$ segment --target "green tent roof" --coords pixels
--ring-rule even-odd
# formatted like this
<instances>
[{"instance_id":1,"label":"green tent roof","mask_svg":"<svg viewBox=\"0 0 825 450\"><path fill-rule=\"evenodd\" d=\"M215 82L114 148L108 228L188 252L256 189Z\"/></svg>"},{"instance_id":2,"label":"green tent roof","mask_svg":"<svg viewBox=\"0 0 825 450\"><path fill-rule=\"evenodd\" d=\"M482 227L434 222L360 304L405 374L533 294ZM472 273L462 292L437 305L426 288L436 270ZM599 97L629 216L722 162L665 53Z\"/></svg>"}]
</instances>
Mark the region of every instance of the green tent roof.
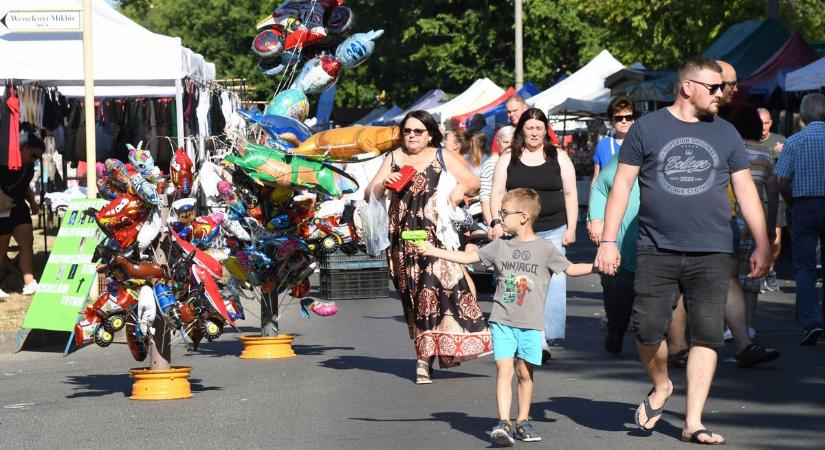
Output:
<instances>
[{"instance_id":1,"label":"green tent roof","mask_svg":"<svg viewBox=\"0 0 825 450\"><path fill-rule=\"evenodd\" d=\"M705 50L702 55L708 58L725 60L735 67L739 81L747 78L781 48L791 35L776 19L769 18L762 20L751 20L732 25ZM653 101L670 102L674 101L676 79L675 72L664 76L638 83L628 84L628 95L637 101Z\"/></svg>"}]
</instances>

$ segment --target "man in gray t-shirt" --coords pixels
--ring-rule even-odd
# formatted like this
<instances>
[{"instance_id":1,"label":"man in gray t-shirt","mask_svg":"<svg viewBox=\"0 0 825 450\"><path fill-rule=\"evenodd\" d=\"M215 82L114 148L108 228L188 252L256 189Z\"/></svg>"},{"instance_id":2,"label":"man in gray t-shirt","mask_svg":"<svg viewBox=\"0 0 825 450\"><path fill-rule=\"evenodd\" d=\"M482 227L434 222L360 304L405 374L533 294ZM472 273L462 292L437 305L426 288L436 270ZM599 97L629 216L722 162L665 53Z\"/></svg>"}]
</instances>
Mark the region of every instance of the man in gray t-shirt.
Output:
<instances>
[{"instance_id":1,"label":"man in gray t-shirt","mask_svg":"<svg viewBox=\"0 0 825 450\"><path fill-rule=\"evenodd\" d=\"M723 345L724 309L728 284L729 254L732 250L727 188L730 183L745 220L756 241L756 249L752 255L750 277L762 277L768 270L769 250L765 219L740 136L729 123L715 116L727 84L722 81L722 68L714 61L701 57L691 57L682 62L678 74L679 91L672 106L639 118L625 139L619 153L619 164L606 207L604 228L594 267L605 275L614 275L621 261L615 239L634 183L638 177L640 189L639 240L632 321L637 327L637 346L641 361L654 386L636 410L635 423L650 432L661 418L665 403L674 390L667 369L667 347L664 337L679 294L683 294L692 340L688 360L686 421L681 433L681 439L704 444L722 444L725 438L705 428L702 422L702 413L717 361L716 347Z\"/></svg>"},{"instance_id":2,"label":"man in gray t-shirt","mask_svg":"<svg viewBox=\"0 0 825 450\"><path fill-rule=\"evenodd\" d=\"M489 321L503 324L513 327L540 330L545 329L543 320L546 294L551 275L564 272L571 263L559 252L554 243L541 239L529 241L522 241L515 239L497 239L476 250L480 261L487 266L494 266L498 274L498 284L494 298Z\"/></svg>"}]
</instances>

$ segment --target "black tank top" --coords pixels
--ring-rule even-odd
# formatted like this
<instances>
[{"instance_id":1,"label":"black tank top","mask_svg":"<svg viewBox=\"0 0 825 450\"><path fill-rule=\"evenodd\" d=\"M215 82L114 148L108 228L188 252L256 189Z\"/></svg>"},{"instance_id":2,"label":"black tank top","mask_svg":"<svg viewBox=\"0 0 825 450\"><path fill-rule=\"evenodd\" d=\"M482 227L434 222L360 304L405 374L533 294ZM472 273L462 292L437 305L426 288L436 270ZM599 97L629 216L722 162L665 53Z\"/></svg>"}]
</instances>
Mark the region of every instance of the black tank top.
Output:
<instances>
[{"instance_id":1,"label":"black tank top","mask_svg":"<svg viewBox=\"0 0 825 450\"><path fill-rule=\"evenodd\" d=\"M545 231L557 228L567 223L562 186L560 167L555 157L538 166L528 166L511 160L507 170L506 190L510 190L518 188L531 188L537 191L541 199L541 212L534 225L534 231Z\"/></svg>"}]
</instances>

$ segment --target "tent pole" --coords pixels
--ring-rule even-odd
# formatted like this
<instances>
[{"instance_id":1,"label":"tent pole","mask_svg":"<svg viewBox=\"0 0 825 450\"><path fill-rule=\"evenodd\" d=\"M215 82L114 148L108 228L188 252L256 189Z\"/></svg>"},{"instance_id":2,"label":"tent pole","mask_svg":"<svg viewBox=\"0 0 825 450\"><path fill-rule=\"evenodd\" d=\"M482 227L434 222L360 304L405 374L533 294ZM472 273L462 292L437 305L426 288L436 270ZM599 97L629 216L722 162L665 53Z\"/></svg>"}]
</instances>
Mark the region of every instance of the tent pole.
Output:
<instances>
[{"instance_id":1,"label":"tent pole","mask_svg":"<svg viewBox=\"0 0 825 450\"><path fill-rule=\"evenodd\" d=\"M175 82L176 95L175 97L177 130L177 146L181 148L184 146L184 130L183 107L183 93L182 80L176 77Z\"/></svg>"},{"instance_id":2,"label":"tent pole","mask_svg":"<svg viewBox=\"0 0 825 450\"><path fill-rule=\"evenodd\" d=\"M515 0L515 89L517 90L523 88L523 78L524 74L523 63L523 37L522 4L522 0Z\"/></svg>"},{"instance_id":3,"label":"tent pole","mask_svg":"<svg viewBox=\"0 0 825 450\"><path fill-rule=\"evenodd\" d=\"M93 49L92 24L92 4L91 0L83 0L83 48L84 70L85 108L84 107L85 119L86 147L86 164L87 192L89 198L96 198L97 194L96 183L96 150L94 88L93 61L92 55Z\"/></svg>"}]
</instances>

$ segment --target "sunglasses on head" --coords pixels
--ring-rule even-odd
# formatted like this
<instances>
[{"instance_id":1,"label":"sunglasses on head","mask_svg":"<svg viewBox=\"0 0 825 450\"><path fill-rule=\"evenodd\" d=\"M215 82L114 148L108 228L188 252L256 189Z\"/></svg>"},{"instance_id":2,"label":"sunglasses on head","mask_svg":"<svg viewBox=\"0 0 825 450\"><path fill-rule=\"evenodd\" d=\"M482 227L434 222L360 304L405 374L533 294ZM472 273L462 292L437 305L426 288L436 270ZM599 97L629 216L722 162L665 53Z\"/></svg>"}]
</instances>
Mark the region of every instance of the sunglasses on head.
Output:
<instances>
[{"instance_id":1,"label":"sunglasses on head","mask_svg":"<svg viewBox=\"0 0 825 450\"><path fill-rule=\"evenodd\" d=\"M635 118L633 114L629 114L631 115L613 115L612 118L614 122L619 123L624 122L622 121L632 122L636 119Z\"/></svg>"},{"instance_id":2,"label":"sunglasses on head","mask_svg":"<svg viewBox=\"0 0 825 450\"><path fill-rule=\"evenodd\" d=\"M428 130L424 129L419 129L403 128L402 130L402 134L404 135L408 135L412 133L416 136L420 137L420 136L424 135L422 134Z\"/></svg>"},{"instance_id":3,"label":"sunglasses on head","mask_svg":"<svg viewBox=\"0 0 825 450\"><path fill-rule=\"evenodd\" d=\"M712 95L718 92L722 91L728 86L735 86L736 82L729 83L723 82L716 84L711 84L698 81L694 80L688 80L688 81L699 84L708 89L710 94Z\"/></svg>"}]
</instances>

